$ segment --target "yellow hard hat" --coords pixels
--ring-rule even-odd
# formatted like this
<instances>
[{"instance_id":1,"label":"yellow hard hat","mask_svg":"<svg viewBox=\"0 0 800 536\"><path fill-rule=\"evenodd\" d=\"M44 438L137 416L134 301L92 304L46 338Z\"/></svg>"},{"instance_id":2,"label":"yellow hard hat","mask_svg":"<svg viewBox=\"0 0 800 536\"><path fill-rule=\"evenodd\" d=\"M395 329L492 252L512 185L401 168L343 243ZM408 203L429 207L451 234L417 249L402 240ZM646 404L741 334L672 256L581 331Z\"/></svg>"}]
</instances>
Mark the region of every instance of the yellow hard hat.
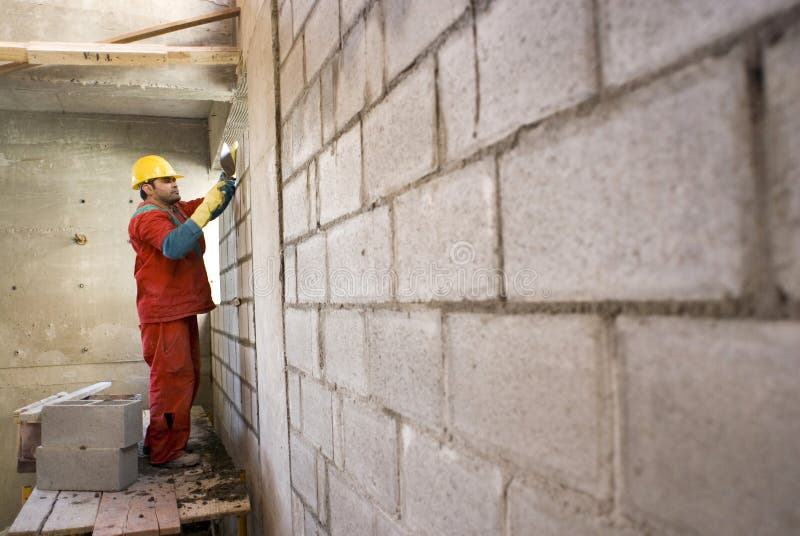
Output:
<instances>
[{"instance_id":1,"label":"yellow hard hat","mask_svg":"<svg viewBox=\"0 0 800 536\"><path fill-rule=\"evenodd\" d=\"M138 190L141 184L153 179L167 177L181 178L184 176L176 173L170 164L163 157L155 155L150 155L139 158L132 167L132 190Z\"/></svg>"}]
</instances>

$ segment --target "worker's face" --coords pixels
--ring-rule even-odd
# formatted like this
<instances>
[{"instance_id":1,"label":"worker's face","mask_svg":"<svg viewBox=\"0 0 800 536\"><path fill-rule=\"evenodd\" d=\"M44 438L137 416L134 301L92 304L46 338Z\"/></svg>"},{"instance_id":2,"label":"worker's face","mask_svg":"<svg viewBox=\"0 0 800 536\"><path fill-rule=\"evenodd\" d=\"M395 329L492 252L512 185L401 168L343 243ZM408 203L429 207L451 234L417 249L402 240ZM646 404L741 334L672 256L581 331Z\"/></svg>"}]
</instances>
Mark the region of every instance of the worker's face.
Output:
<instances>
[{"instance_id":1,"label":"worker's face","mask_svg":"<svg viewBox=\"0 0 800 536\"><path fill-rule=\"evenodd\" d=\"M164 205L171 205L177 202L181 199L176 179L173 177L156 178L150 185L152 189L151 197L156 201Z\"/></svg>"}]
</instances>

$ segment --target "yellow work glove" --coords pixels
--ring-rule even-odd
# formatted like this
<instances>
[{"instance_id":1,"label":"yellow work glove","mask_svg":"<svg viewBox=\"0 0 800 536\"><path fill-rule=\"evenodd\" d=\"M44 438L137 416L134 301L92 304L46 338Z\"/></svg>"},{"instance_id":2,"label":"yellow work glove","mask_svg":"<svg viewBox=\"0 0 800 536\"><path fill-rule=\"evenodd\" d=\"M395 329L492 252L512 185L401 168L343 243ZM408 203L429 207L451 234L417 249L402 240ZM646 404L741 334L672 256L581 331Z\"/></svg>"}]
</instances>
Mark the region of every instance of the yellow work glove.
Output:
<instances>
[{"instance_id":1,"label":"yellow work glove","mask_svg":"<svg viewBox=\"0 0 800 536\"><path fill-rule=\"evenodd\" d=\"M221 180L207 193L202 203L198 206L190 217L201 229L211 220L218 215L218 209L231 198L233 193L232 186L228 183L232 181Z\"/></svg>"}]
</instances>

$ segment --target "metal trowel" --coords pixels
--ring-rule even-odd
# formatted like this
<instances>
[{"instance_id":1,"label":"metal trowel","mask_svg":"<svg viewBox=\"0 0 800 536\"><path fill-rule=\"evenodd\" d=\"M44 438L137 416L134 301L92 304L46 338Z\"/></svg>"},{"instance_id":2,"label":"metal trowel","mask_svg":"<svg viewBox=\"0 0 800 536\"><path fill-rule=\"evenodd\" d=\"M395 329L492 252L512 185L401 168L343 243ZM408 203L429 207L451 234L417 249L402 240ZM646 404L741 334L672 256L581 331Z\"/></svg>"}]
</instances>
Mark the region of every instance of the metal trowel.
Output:
<instances>
[{"instance_id":1,"label":"metal trowel","mask_svg":"<svg viewBox=\"0 0 800 536\"><path fill-rule=\"evenodd\" d=\"M229 178L236 179L236 155L238 148L238 141L234 141L230 147L226 142L223 142L220 154L220 163L223 170Z\"/></svg>"}]
</instances>

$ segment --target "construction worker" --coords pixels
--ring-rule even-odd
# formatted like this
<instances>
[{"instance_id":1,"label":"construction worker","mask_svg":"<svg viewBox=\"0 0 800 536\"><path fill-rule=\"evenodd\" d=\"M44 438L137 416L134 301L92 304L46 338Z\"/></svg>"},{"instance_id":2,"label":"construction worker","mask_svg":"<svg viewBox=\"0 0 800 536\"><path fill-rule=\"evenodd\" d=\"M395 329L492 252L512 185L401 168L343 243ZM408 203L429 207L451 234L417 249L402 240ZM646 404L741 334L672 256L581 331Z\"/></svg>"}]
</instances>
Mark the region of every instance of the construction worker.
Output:
<instances>
[{"instance_id":1,"label":"construction worker","mask_svg":"<svg viewBox=\"0 0 800 536\"><path fill-rule=\"evenodd\" d=\"M144 358L150 368L149 387L150 421L144 442L152 466L187 467L200 463L199 455L188 451L186 446L190 432L190 409L199 385L200 369L197 315L209 312L215 308L203 260L204 250L203 227L222 213L235 193L235 182L222 173L220 180L205 197L186 202L182 201L176 180L182 178L163 157L149 154L136 161L132 169L132 189L139 190L142 201L131 218L128 229L131 244L136 254L134 274L137 284L137 302Z\"/></svg>"}]
</instances>

